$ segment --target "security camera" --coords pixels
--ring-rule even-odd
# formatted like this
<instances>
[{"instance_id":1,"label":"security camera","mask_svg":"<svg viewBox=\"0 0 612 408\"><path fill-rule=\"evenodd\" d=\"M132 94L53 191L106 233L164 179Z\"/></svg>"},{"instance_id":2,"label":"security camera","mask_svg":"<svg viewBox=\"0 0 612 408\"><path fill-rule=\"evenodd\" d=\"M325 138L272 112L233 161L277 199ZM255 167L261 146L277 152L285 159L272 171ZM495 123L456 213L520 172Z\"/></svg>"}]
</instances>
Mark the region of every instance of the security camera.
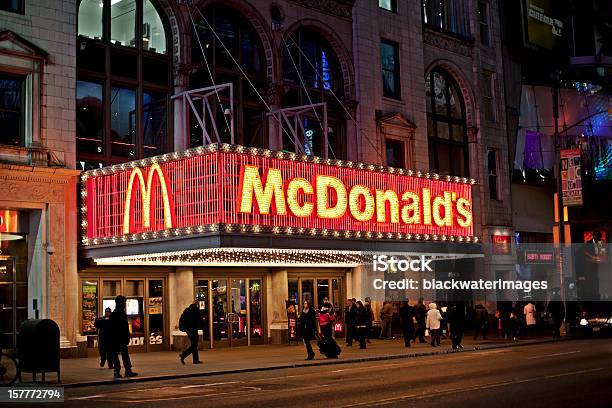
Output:
<instances>
[{"instance_id":1,"label":"security camera","mask_svg":"<svg viewBox=\"0 0 612 408\"><path fill-rule=\"evenodd\" d=\"M53 245L51 244L47 244L46 249L47 254L52 256L55 251L55 249Z\"/></svg>"}]
</instances>

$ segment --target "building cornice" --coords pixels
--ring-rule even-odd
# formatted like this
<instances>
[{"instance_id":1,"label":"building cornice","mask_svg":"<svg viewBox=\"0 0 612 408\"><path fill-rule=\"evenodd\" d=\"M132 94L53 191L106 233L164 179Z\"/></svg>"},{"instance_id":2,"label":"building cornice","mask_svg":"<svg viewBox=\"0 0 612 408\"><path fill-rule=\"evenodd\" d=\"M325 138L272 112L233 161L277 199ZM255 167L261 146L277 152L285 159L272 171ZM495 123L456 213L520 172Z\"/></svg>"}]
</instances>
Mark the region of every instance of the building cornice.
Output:
<instances>
[{"instance_id":1,"label":"building cornice","mask_svg":"<svg viewBox=\"0 0 612 408\"><path fill-rule=\"evenodd\" d=\"M308 8L314 9L322 12L328 14L347 19L352 19L352 11L355 1L353 0L291 0L292 2Z\"/></svg>"},{"instance_id":2,"label":"building cornice","mask_svg":"<svg viewBox=\"0 0 612 408\"><path fill-rule=\"evenodd\" d=\"M61 184L67 184L72 178L77 177L81 173L79 170L63 168L49 167L40 167L0 163L0 182L5 181L14 181L40 183Z\"/></svg>"}]
</instances>

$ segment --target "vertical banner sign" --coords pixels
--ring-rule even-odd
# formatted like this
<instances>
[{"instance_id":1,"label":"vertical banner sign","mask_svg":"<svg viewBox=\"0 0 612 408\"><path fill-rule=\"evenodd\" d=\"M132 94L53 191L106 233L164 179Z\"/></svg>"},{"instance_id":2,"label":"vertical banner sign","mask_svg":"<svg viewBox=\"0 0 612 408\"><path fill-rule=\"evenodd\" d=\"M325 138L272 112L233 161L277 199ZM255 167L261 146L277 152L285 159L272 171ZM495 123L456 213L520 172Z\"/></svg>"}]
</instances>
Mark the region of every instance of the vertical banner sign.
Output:
<instances>
[{"instance_id":1,"label":"vertical banner sign","mask_svg":"<svg viewBox=\"0 0 612 408\"><path fill-rule=\"evenodd\" d=\"M577 149L563 149L560 151L561 165L562 195L564 206L579 206L583 204L582 193L581 168L581 162L580 149L576 148Z\"/></svg>"},{"instance_id":2,"label":"vertical banner sign","mask_svg":"<svg viewBox=\"0 0 612 408\"><path fill-rule=\"evenodd\" d=\"M294 342L298 342L297 331L297 318L295 300L287 300L286 305L288 325L288 343Z\"/></svg>"}]
</instances>

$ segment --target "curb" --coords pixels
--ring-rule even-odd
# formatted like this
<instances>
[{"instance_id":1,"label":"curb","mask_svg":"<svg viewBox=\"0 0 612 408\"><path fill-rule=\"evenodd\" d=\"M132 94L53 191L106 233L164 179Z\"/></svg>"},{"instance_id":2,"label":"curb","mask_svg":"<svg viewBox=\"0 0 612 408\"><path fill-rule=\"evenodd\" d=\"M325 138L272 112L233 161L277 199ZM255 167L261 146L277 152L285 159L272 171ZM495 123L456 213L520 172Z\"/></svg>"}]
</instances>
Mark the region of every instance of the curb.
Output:
<instances>
[{"instance_id":1,"label":"curb","mask_svg":"<svg viewBox=\"0 0 612 408\"><path fill-rule=\"evenodd\" d=\"M321 366L347 364L363 362L380 361L422 357L479 351L494 349L526 346L574 340L579 338L567 337L554 339L530 340L519 342L484 345L476 346L459 350L448 349L436 351L420 352L353 358L342 360L325 360L315 361L308 363L304 362L263 367L256 367L240 369L211 371L207 372L162 375L125 378L118 380L108 379L110 380L85 381L76 383L52 384L55 386L60 386L66 388L77 388L101 385L132 383L200 377L206 377L227 374L235 374L264 371L268 371L316 366Z\"/></svg>"}]
</instances>

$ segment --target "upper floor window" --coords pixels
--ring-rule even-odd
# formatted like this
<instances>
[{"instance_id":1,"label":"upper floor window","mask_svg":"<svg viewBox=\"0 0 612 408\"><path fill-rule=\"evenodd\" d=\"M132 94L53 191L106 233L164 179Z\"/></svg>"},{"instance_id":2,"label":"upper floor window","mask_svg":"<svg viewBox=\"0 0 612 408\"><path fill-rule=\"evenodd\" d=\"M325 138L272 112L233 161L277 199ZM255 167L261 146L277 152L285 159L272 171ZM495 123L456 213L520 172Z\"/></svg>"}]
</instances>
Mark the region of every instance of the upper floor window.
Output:
<instances>
[{"instance_id":1,"label":"upper floor window","mask_svg":"<svg viewBox=\"0 0 612 408\"><path fill-rule=\"evenodd\" d=\"M383 96L392 98L399 99L401 98L401 92L399 70L399 48L397 43L388 40L382 39L380 44L381 62L383 89Z\"/></svg>"},{"instance_id":2,"label":"upper floor window","mask_svg":"<svg viewBox=\"0 0 612 408\"><path fill-rule=\"evenodd\" d=\"M221 107L217 102L212 107L220 138L228 144L231 140L230 136L231 120L235 121L235 143L256 147L267 147L266 137L265 116L267 110L254 88L261 94L265 95L266 73L265 57L259 36L247 19L238 12L228 7L214 5L203 12L205 19L194 17L196 30L192 37L191 48L192 65L197 69L190 77L190 88L195 89L229 83L233 83L233 110L231 115L225 115L220 108L224 110L229 107L229 92L220 92ZM194 116L190 121L190 146L199 146L204 143L202 133ZM209 74L207 63L211 70ZM242 75L241 68L246 75Z\"/></svg>"},{"instance_id":3,"label":"upper floor window","mask_svg":"<svg viewBox=\"0 0 612 408\"><path fill-rule=\"evenodd\" d=\"M336 54L326 39L315 31L307 28L301 28L289 35L283 58L283 78L288 88L282 99L283 107L294 107L325 102L327 106L328 147L325 146L322 128L322 118L321 113L307 112L303 115L302 125L305 133L303 150L310 155L324 156L325 148L330 158L344 158L346 154L346 145L345 141L346 122L345 111L338 101L344 98L344 86L339 61ZM293 142L287 132L283 132L284 148L294 150Z\"/></svg>"},{"instance_id":4,"label":"upper floor window","mask_svg":"<svg viewBox=\"0 0 612 408\"><path fill-rule=\"evenodd\" d=\"M24 6L25 0L0 0L0 10L3 11L13 12L15 13L24 14L24 11L25 7Z\"/></svg>"},{"instance_id":5,"label":"upper floor window","mask_svg":"<svg viewBox=\"0 0 612 408\"><path fill-rule=\"evenodd\" d=\"M160 15L150 0L105 0L101 1L81 0L78 17L76 115L77 160L83 169L128 161L164 153L172 148L168 110L171 87L171 61L167 54L166 31Z\"/></svg>"},{"instance_id":6,"label":"upper floor window","mask_svg":"<svg viewBox=\"0 0 612 408\"><path fill-rule=\"evenodd\" d=\"M487 161L488 179L489 193L490 199L499 199L498 173L498 161L497 159L498 155L498 151L494 149L488 149L487 154Z\"/></svg>"},{"instance_id":7,"label":"upper floor window","mask_svg":"<svg viewBox=\"0 0 612 408\"><path fill-rule=\"evenodd\" d=\"M423 22L429 27L444 31L464 37L470 37L469 22L469 16L467 10L466 0L422 0L423 14Z\"/></svg>"},{"instance_id":8,"label":"upper floor window","mask_svg":"<svg viewBox=\"0 0 612 408\"><path fill-rule=\"evenodd\" d=\"M480 40L483 45L490 46L491 42L490 41L489 14L489 6L488 2L482 1L478 1L478 19L480 30Z\"/></svg>"},{"instance_id":9,"label":"upper floor window","mask_svg":"<svg viewBox=\"0 0 612 408\"><path fill-rule=\"evenodd\" d=\"M397 0L379 0L379 8L396 13L397 11Z\"/></svg>"},{"instance_id":10,"label":"upper floor window","mask_svg":"<svg viewBox=\"0 0 612 408\"><path fill-rule=\"evenodd\" d=\"M489 122L496 122L497 118L496 104L495 99L495 74L491 72L485 71L482 73L481 88L482 103L485 119Z\"/></svg>"},{"instance_id":11,"label":"upper floor window","mask_svg":"<svg viewBox=\"0 0 612 408\"><path fill-rule=\"evenodd\" d=\"M467 135L464 102L458 86L451 76L445 71L438 69L433 69L426 78L426 86L429 151L430 168L438 173L459 176L468 176L468 158Z\"/></svg>"},{"instance_id":12,"label":"upper floor window","mask_svg":"<svg viewBox=\"0 0 612 408\"><path fill-rule=\"evenodd\" d=\"M405 144L402 140L389 139L385 139L386 156L386 160L387 166L393 167L406 168L405 153Z\"/></svg>"},{"instance_id":13,"label":"upper floor window","mask_svg":"<svg viewBox=\"0 0 612 408\"><path fill-rule=\"evenodd\" d=\"M7 75L0 73L0 129L3 129L0 133L0 144L18 146L22 146L24 142L24 120L23 116L24 112L24 78L19 76Z\"/></svg>"}]
</instances>

